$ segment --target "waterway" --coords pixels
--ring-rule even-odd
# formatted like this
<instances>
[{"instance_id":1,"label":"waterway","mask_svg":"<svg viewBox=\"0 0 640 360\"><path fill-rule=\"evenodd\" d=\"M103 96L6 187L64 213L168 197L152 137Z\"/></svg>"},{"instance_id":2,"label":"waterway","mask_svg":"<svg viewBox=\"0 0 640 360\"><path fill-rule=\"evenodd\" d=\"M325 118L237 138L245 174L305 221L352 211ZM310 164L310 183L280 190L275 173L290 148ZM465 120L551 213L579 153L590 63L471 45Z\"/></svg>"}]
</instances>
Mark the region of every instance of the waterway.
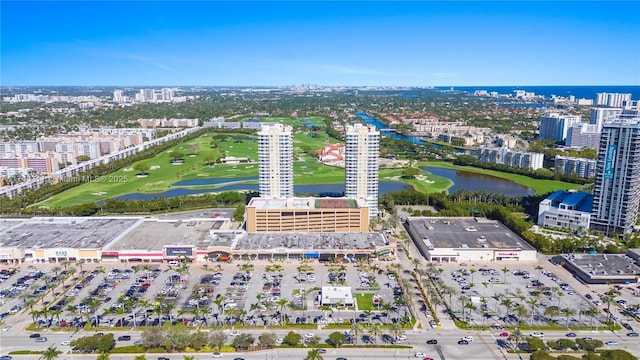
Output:
<instances>
[{"instance_id":1,"label":"waterway","mask_svg":"<svg viewBox=\"0 0 640 360\"><path fill-rule=\"evenodd\" d=\"M393 139L407 141L417 145L424 145L425 141L413 136L408 136L398 133L387 128L387 125L384 124L377 119L370 116L360 111L356 111L355 114L361 118L366 124L375 126L384 136L392 137ZM437 144L432 145L437 148L442 146Z\"/></svg>"},{"instance_id":2,"label":"waterway","mask_svg":"<svg viewBox=\"0 0 640 360\"><path fill-rule=\"evenodd\" d=\"M423 146L428 143L436 149L441 149L443 145L435 142L426 141L414 136L407 136L396 132L389 128L379 120L368 115L360 111L356 111L355 114L359 116L366 124L375 126L379 130L383 136L391 137L396 140L401 140L410 142L414 144ZM461 148L456 148L456 153L465 153L465 150Z\"/></svg>"},{"instance_id":3,"label":"waterway","mask_svg":"<svg viewBox=\"0 0 640 360\"><path fill-rule=\"evenodd\" d=\"M427 166L420 168L434 175L443 177L453 181L454 184L448 189L449 193L453 193L458 190L472 191L485 191L500 194L511 197L518 197L527 196L535 193L535 190L509 180L493 176L458 170Z\"/></svg>"},{"instance_id":4,"label":"waterway","mask_svg":"<svg viewBox=\"0 0 640 360\"><path fill-rule=\"evenodd\" d=\"M238 183L221 186L216 188L203 188L197 189L177 188L168 190L164 192L151 194L135 193L126 194L116 198L116 200L150 200L155 198L174 197L188 195L229 191L259 191L258 184L236 184ZM345 189L345 184L314 184L312 185L298 185L294 186L294 191L296 195L323 196L332 196L336 197L343 196ZM379 183L379 193L382 194L412 189L411 185L400 182L384 181ZM205 181L209 179L196 179Z\"/></svg>"}]
</instances>

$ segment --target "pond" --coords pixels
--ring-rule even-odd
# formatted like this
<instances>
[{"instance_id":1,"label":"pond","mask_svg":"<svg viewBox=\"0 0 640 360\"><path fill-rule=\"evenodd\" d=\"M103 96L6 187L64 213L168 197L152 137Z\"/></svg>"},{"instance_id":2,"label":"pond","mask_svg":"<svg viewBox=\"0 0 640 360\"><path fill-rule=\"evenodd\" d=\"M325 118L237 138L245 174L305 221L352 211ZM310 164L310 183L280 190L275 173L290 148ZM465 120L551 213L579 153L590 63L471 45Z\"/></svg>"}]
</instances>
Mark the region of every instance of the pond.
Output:
<instances>
[{"instance_id":1,"label":"pond","mask_svg":"<svg viewBox=\"0 0 640 360\"><path fill-rule=\"evenodd\" d=\"M536 192L532 189L509 180L493 176L475 173L459 170L455 170L443 168L426 166L420 168L432 174L449 179L455 183L448 189L449 193L453 193L458 190L475 191L485 191L500 194L511 197L527 196Z\"/></svg>"},{"instance_id":2,"label":"pond","mask_svg":"<svg viewBox=\"0 0 640 360\"><path fill-rule=\"evenodd\" d=\"M211 193L229 191L239 191L243 190L252 191L258 191L258 184L230 184L214 188L209 188L193 189L179 188L171 189L161 193L148 194L138 193L132 193L123 195L116 198L116 200L149 200L161 197L173 197L206 193ZM294 191L296 195L320 196L343 196L345 190L345 186L342 182L338 184L326 184L298 185L294 186ZM383 194L411 189L411 185L400 182L384 181L379 183L379 193ZM195 179L198 180L218 180L216 179ZM229 179L224 179L227 183ZM215 182L209 183L214 184Z\"/></svg>"}]
</instances>

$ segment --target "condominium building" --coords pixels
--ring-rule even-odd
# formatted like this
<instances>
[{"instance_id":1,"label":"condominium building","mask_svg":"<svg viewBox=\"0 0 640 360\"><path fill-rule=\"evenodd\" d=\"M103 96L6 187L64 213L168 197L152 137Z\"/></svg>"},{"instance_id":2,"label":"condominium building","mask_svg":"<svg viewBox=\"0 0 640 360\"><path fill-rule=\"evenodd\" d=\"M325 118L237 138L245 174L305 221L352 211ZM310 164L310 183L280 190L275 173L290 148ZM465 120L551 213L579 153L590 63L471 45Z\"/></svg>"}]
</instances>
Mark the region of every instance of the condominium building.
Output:
<instances>
[{"instance_id":1,"label":"condominium building","mask_svg":"<svg viewBox=\"0 0 640 360\"><path fill-rule=\"evenodd\" d=\"M585 231L590 227L590 222L593 198L591 194L583 192L567 192L558 190L545 199L539 204L538 219L537 225L542 226L569 229L573 231Z\"/></svg>"},{"instance_id":2,"label":"condominium building","mask_svg":"<svg viewBox=\"0 0 640 360\"><path fill-rule=\"evenodd\" d=\"M477 156L480 161L484 163L492 163L504 165L511 167L535 170L543 167L544 154L540 153L519 152L505 147L498 148L486 147L480 147L477 152Z\"/></svg>"},{"instance_id":3,"label":"condominium building","mask_svg":"<svg viewBox=\"0 0 640 360\"><path fill-rule=\"evenodd\" d=\"M280 124L275 124L271 126L264 126L258 133L259 186L260 198L283 199L294 197L293 177L293 148L292 127Z\"/></svg>"},{"instance_id":4,"label":"condominium building","mask_svg":"<svg viewBox=\"0 0 640 360\"><path fill-rule=\"evenodd\" d=\"M594 190L593 213L591 225L594 230L602 231L609 235L614 233L623 235L632 231L637 219L640 196L640 116L636 113L628 113L624 112L613 121L605 123L603 127L600 141Z\"/></svg>"},{"instance_id":5,"label":"condominium building","mask_svg":"<svg viewBox=\"0 0 640 360\"><path fill-rule=\"evenodd\" d=\"M561 174L574 175L578 176L582 178L592 178L595 176L596 166L596 160L592 159L570 157L557 155L555 157L555 164L554 168L557 173Z\"/></svg>"},{"instance_id":6,"label":"condominium building","mask_svg":"<svg viewBox=\"0 0 640 360\"><path fill-rule=\"evenodd\" d=\"M621 114L623 110L622 108L611 108L599 107L591 108L590 120L589 123L597 125L598 132L600 132L602 128L605 121L610 118L614 118Z\"/></svg>"},{"instance_id":7,"label":"condominium building","mask_svg":"<svg viewBox=\"0 0 640 360\"><path fill-rule=\"evenodd\" d=\"M578 115L568 115L555 112L548 112L543 115L540 120L539 139L552 139L557 142L565 141L569 128L575 124L579 124L582 118Z\"/></svg>"},{"instance_id":8,"label":"condominium building","mask_svg":"<svg viewBox=\"0 0 640 360\"><path fill-rule=\"evenodd\" d=\"M365 200L369 207L369 217L377 217L378 199L379 146L379 139L380 133L372 126L367 126L360 124L348 125L346 130L345 161L345 196L348 198Z\"/></svg>"},{"instance_id":9,"label":"condominium building","mask_svg":"<svg viewBox=\"0 0 640 360\"><path fill-rule=\"evenodd\" d=\"M632 94L612 93L597 93L596 101L596 105L602 105L612 107L623 107L625 104L630 103Z\"/></svg>"},{"instance_id":10,"label":"condominium building","mask_svg":"<svg viewBox=\"0 0 640 360\"><path fill-rule=\"evenodd\" d=\"M566 146L574 148L586 148L597 149L599 145L600 134L600 130L596 124L579 123L574 125L569 128L565 142Z\"/></svg>"},{"instance_id":11,"label":"condominium building","mask_svg":"<svg viewBox=\"0 0 640 360\"><path fill-rule=\"evenodd\" d=\"M50 158L41 153L36 153L34 154L28 154L30 157L12 157L8 156L4 157L0 157L0 166L10 168L33 169L37 173L53 173L59 169L59 165L57 159Z\"/></svg>"}]
</instances>

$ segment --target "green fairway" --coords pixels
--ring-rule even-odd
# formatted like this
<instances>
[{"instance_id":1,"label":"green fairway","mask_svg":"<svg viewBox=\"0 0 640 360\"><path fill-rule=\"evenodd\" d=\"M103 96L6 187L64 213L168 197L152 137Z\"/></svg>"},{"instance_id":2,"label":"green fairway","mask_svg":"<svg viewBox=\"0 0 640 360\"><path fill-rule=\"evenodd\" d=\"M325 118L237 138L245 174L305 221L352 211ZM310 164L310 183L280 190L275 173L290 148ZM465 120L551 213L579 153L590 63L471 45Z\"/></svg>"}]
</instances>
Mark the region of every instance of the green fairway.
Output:
<instances>
[{"instance_id":1,"label":"green fairway","mask_svg":"<svg viewBox=\"0 0 640 360\"><path fill-rule=\"evenodd\" d=\"M537 194L542 194L558 190L578 189L581 185L577 184L553 180L535 179L527 176L474 167L468 166L460 166L445 162L437 161L429 162L421 162L415 165L415 167L431 166L464 171L492 176L506 179L530 188L534 189Z\"/></svg>"},{"instance_id":2,"label":"green fairway","mask_svg":"<svg viewBox=\"0 0 640 360\"><path fill-rule=\"evenodd\" d=\"M37 205L40 206L65 207L103 200L137 192L148 194L163 192L176 187L171 184L182 180L201 179L229 179L229 182L213 185L206 185L207 188L226 185L238 178L256 177L258 173L256 136L242 134L225 134L227 138L219 142L213 141L214 134L208 134L199 138L186 142L160 154L151 159L140 161L125 169L121 169L90 183L86 183L59 194ZM326 143L334 143L339 141L321 132L299 132L294 135L294 180L296 185L320 183L344 183L344 169L324 165L316 161L314 152ZM252 162L239 164L223 164L217 163L211 166L204 166L205 158L210 157L216 159L223 156L230 157L247 158ZM137 163L147 163L150 167L148 177L138 177L134 168ZM173 150L185 152L183 165L171 164ZM192 145L198 145L194 155L189 155ZM255 183L256 179L252 181L242 180L246 183ZM183 186L187 188L196 188L196 186Z\"/></svg>"},{"instance_id":3,"label":"green fairway","mask_svg":"<svg viewBox=\"0 0 640 360\"><path fill-rule=\"evenodd\" d=\"M215 188L236 182L249 183L257 183L255 179L246 179L257 177L258 173L256 136L244 134L211 133L186 142L146 160L140 161L127 168L118 170L91 182L83 184L54 196L36 206L66 207L113 198L136 192L147 194L159 193L178 188ZM344 169L317 163L315 151L326 144L340 142L321 131L312 131L304 127L294 134L294 185L325 184L336 184L344 182ZM434 166L483 174L504 178L534 189L538 194L561 189L577 189L579 185L558 181L533 179L525 176L478 168L457 166L444 162L420 162L413 167ZM427 193L447 191L453 184L451 180L422 171L413 179L402 179L402 169L389 169L382 167L379 174L379 181L394 181L410 184L418 191ZM196 186L174 186L178 181L195 179L218 179L219 183ZM232 164L213 163L214 160L222 157L248 158L250 163ZM146 163L150 168L146 177L140 177L134 169L137 163ZM184 152L183 163L177 166L171 163L172 153L176 151ZM300 123L300 121L286 118L265 118L264 121L276 121L284 123ZM309 122L322 122L321 118L310 118ZM211 166L205 166L206 161L212 162Z\"/></svg>"}]
</instances>

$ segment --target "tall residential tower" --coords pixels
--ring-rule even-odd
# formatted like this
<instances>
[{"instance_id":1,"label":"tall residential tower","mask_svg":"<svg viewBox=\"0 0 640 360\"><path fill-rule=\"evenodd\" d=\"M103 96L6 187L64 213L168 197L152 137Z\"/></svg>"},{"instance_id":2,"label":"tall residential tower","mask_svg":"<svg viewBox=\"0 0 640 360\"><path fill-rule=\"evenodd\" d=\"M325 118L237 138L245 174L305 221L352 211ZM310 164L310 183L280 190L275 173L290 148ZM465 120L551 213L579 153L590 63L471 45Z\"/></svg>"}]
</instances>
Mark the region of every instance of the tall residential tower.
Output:
<instances>
[{"instance_id":1,"label":"tall residential tower","mask_svg":"<svg viewBox=\"0 0 640 360\"><path fill-rule=\"evenodd\" d=\"M259 189L260 197L264 198L281 199L291 198L294 196L293 177L293 148L292 127L279 124L274 124L270 126L264 126L258 133L259 184Z\"/></svg>"},{"instance_id":2,"label":"tall residential tower","mask_svg":"<svg viewBox=\"0 0 640 360\"><path fill-rule=\"evenodd\" d=\"M632 231L637 219L640 196L640 118L637 113L630 113L624 112L611 122L605 122L603 126L600 141L595 181L593 207L591 225L592 229L611 235L615 233L623 235Z\"/></svg>"},{"instance_id":3,"label":"tall residential tower","mask_svg":"<svg viewBox=\"0 0 640 360\"><path fill-rule=\"evenodd\" d=\"M366 201L369 207L369 217L377 217L378 199L379 146L379 139L380 133L372 126L367 126L360 124L346 126L345 167L345 196L349 198L362 199Z\"/></svg>"}]
</instances>

